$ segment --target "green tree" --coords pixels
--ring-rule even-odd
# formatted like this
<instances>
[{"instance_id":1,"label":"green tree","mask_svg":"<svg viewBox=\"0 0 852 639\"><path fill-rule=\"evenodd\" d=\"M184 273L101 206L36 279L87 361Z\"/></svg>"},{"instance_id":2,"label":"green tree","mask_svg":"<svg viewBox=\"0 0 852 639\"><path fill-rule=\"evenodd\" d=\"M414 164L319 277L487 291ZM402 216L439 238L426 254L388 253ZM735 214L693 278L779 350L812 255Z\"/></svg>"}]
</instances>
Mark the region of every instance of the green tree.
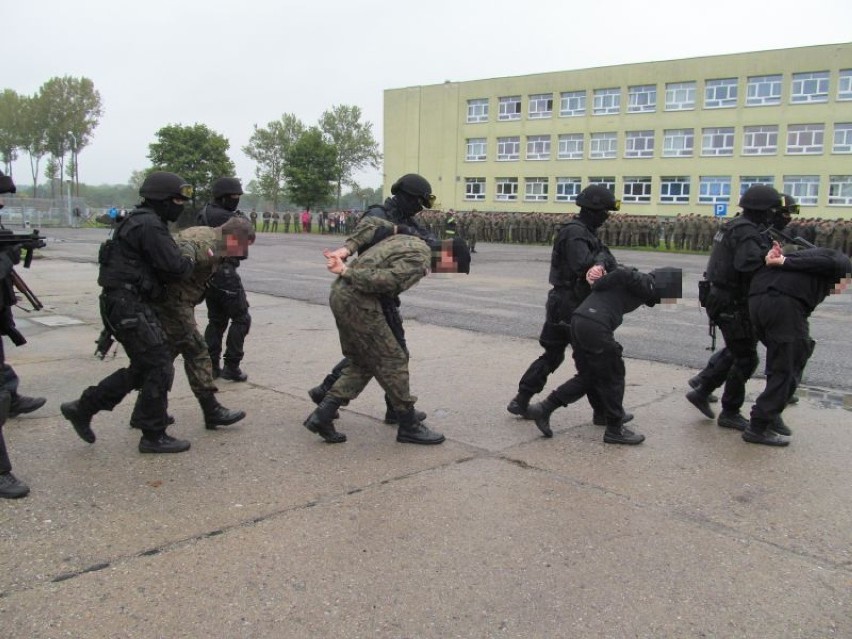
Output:
<instances>
[{"instance_id":1,"label":"green tree","mask_svg":"<svg viewBox=\"0 0 852 639\"><path fill-rule=\"evenodd\" d=\"M12 175L12 164L18 157L17 151L21 144L21 124L23 100L14 90L6 89L0 94L0 159L3 163L6 175Z\"/></svg>"},{"instance_id":2,"label":"green tree","mask_svg":"<svg viewBox=\"0 0 852 639\"><path fill-rule=\"evenodd\" d=\"M254 132L243 150L246 155L257 163L255 173L257 178L254 193L271 203L274 210L278 210L278 205L281 200L285 185L284 169L291 147L305 131L305 125L293 114L285 114L278 120L270 122L263 129L254 124Z\"/></svg>"},{"instance_id":3,"label":"green tree","mask_svg":"<svg viewBox=\"0 0 852 639\"><path fill-rule=\"evenodd\" d=\"M284 170L287 192L291 201L310 210L315 207L328 203L332 197L336 172L337 160L335 147L324 140L322 132L315 126L305 132L291 147Z\"/></svg>"},{"instance_id":4,"label":"green tree","mask_svg":"<svg viewBox=\"0 0 852 639\"><path fill-rule=\"evenodd\" d=\"M378 168L381 157L372 130L372 122L361 122L361 110L358 106L336 105L321 115L319 125L328 142L334 145L337 153L335 175L338 209L340 205L341 191L344 184L351 185L354 172L367 166Z\"/></svg>"},{"instance_id":5,"label":"green tree","mask_svg":"<svg viewBox=\"0 0 852 639\"><path fill-rule=\"evenodd\" d=\"M225 137L211 130L205 125L197 123L191 126L175 125L167 125L156 132L157 141L150 144L148 157L153 165L152 170L170 171L179 175L194 187L193 204L210 199L210 184L218 177L234 175L235 167L227 153L230 143Z\"/></svg>"},{"instance_id":6,"label":"green tree","mask_svg":"<svg viewBox=\"0 0 852 639\"><path fill-rule=\"evenodd\" d=\"M40 174L40 164L43 157L49 153L47 142L47 128L45 108L45 104L40 95L22 98L21 139L21 148L26 150L29 160L33 185L33 197L37 197L38 185Z\"/></svg>"}]
</instances>

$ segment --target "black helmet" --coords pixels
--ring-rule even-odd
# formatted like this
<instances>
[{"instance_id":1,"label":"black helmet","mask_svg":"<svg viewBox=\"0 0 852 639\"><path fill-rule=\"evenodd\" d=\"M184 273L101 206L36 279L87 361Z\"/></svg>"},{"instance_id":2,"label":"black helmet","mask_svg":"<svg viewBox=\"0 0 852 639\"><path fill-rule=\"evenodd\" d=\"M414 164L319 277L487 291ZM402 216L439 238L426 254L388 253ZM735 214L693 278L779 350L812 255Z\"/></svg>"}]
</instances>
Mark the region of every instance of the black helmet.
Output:
<instances>
[{"instance_id":1,"label":"black helmet","mask_svg":"<svg viewBox=\"0 0 852 639\"><path fill-rule=\"evenodd\" d=\"M239 179L234 177L220 177L213 182L211 186L211 190L213 198L217 198L229 195L241 195L244 193Z\"/></svg>"},{"instance_id":2,"label":"black helmet","mask_svg":"<svg viewBox=\"0 0 852 639\"><path fill-rule=\"evenodd\" d=\"M739 201L738 206L745 210L764 212L768 212L769 210L782 207L782 200L781 196L777 190L769 185L758 184L750 187L743 193Z\"/></svg>"},{"instance_id":3,"label":"black helmet","mask_svg":"<svg viewBox=\"0 0 852 639\"><path fill-rule=\"evenodd\" d=\"M595 184L587 187L579 193L576 199L577 206L594 211L616 211L620 210L620 200L617 200L610 190L602 185Z\"/></svg>"},{"instance_id":4,"label":"black helmet","mask_svg":"<svg viewBox=\"0 0 852 639\"><path fill-rule=\"evenodd\" d=\"M0 194L5 193L16 193L16 187L13 180L11 176L7 176L0 170Z\"/></svg>"},{"instance_id":5,"label":"black helmet","mask_svg":"<svg viewBox=\"0 0 852 639\"><path fill-rule=\"evenodd\" d=\"M682 298L682 290L683 276L682 269L670 267L662 267L653 270L650 274L654 277L654 284L657 295L657 301L664 299L678 299Z\"/></svg>"},{"instance_id":6,"label":"black helmet","mask_svg":"<svg viewBox=\"0 0 852 639\"><path fill-rule=\"evenodd\" d=\"M399 193L405 193L415 197L427 209L431 208L434 204L435 200L430 183L423 177L418 174L405 174L392 185L391 190L392 195L396 195Z\"/></svg>"},{"instance_id":7,"label":"black helmet","mask_svg":"<svg viewBox=\"0 0 852 639\"><path fill-rule=\"evenodd\" d=\"M181 177L174 173L162 171L154 171L147 176L140 187L139 193L142 198L153 201L161 201L175 198L187 200L191 199L193 192L193 188L188 184Z\"/></svg>"}]
</instances>

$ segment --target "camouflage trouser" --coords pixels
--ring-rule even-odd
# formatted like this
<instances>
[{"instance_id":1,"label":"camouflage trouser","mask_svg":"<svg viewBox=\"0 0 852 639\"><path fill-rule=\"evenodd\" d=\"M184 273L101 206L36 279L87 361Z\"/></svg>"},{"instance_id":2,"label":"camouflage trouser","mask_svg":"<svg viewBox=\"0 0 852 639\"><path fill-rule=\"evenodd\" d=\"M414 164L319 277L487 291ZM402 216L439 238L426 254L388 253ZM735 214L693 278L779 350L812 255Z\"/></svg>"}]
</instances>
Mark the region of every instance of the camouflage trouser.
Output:
<instances>
[{"instance_id":1,"label":"camouflage trouser","mask_svg":"<svg viewBox=\"0 0 852 639\"><path fill-rule=\"evenodd\" d=\"M330 304L336 320L342 352L350 363L341 376L334 384L328 394L345 404L357 397L374 376L384 390L389 403L397 413L405 412L415 404L417 398L410 393L408 363L408 356L392 332L380 307L362 303L364 298L350 287L336 288L331 291Z\"/></svg>"},{"instance_id":2,"label":"camouflage trouser","mask_svg":"<svg viewBox=\"0 0 852 639\"><path fill-rule=\"evenodd\" d=\"M195 395L217 391L212 374L212 363L205 340L199 332L196 324L194 306L186 303L175 303L171 299L169 304L155 305L154 308L166 335L173 359L179 355L183 357L186 375L191 389Z\"/></svg>"}]
</instances>

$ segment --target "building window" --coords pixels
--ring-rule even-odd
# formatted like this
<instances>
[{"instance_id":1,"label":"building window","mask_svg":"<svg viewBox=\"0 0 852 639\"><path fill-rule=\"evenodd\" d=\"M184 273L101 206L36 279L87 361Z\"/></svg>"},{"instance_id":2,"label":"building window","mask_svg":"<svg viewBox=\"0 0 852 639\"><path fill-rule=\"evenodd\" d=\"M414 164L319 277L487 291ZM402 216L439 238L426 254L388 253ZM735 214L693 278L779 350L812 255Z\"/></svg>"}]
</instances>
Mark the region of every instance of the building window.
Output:
<instances>
[{"instance_id":1,"label":"building window","mask_svg":"<svg viewBox=\"0 0 852 639\"><path fill-rule=\"evenodd\" d=\"M623 201L634 203L651 203L651 194L652 182L651 177L624 177L623 192Z\"/></svg>"},{"instance_id":2,"label":"building window","mask_svg":"<svg viewBox=\"0 0 852 639\"><path fill-rule=\"evenodd\" d=\"M466 140L466 161L485 161L487 158L487 143L486 138L470 138Z\"/></svg>"},{"instance_id":3,"label":"building window","mask_svg":"<svg viewBox=\"0 0 852 639\"><path fill-rule=\"evenodd\" d=\"M607 132L605 133L592 133L590 137L590 151L589 155L590 159L608 159L617 157L617 132Z\"/></svg>"},{"instance_id":4,"label":"building window","mask_svg":"<svg viewBox=\"0 0 852 639\"><path fill-rule=\"evenodd\" d=\"M615 194L615 176L590 176L589 179L589 185L598 185L603 186L608 189L611 193Z\"/></svg>"},{"instance_id":5,"label":"building window","mask_svg":"<svg viewBox=\"0 0 852 639\"><path fill-rule=\"evenodd\" d=\"M756 106L777 105L781 103L781 91L782 75L769 75L748 77L746 106Z\"/></svg>"},{"instance_id":6,"label":"building window","mask_svg":"<svg viewBox=\"0 0 852 639\"><path fill-rule=\"evenodd\" d=\"M535 119L548 118L552 117L553 107L553 94L538 94L529 96L529 119Z\"/></svg>"},{"instance_id":7,"label":"building window","mask_svg":"<svg viewBox=\"0 0 852 639\"><path fill-rule=\"evenodd\" d=\"M727 78L723 79L706 80L705 84L705 93L704 108L708 109L723 108L733 108L737 106L738 96L738 82L737 78Z\"/></svg>"},{"instance_id":8,"label":"building window","mask_svg":"<svg viewBox=\"0 0 852 639\"><path fill-rule=\"evenodd\" d=\"M548 178L525 178L525 188L524 201L548 201L549 183Z\"/></svg>"},{"instance_id":9,"label":"building window","mask_svg":"<svg viewBox=\"0 0 852 639\"><path fill-rule=\"evenodd\" d=\"M593 111L594 115L618 114L620 111L620 96L621 92L619 88L609 88L607 89L598 89L594 91L594 102Z\"/></svg>"},{"instance_id":10,"label":"building window","mask_svg":"<svg viewBox=\"0 0 852 639\"><path fill-rule=\"evenodd\" d=\"M558 142L559 142L558 155L558 159L583 159L584 155L584 136L581 132L580 134L565 134L559 135Z\"/></svg>"},{"instance_id":11,"label":"building window","mask_svg":"<svg viewBox=\"0 0 852 639\"><path fill-rule=\"evenodd\" d=\"M584 116L586 113L586 91L573 91L571 92L562 92L560 98L560 116L565 117Z\"/></svg>"},{"instance_id":12,"label":"building window","mask_svg":"<svg viewBox=\"0 0 852 639\"><path fill-rule=\"evenodd\" d=\"M574 202L581 189L581 177L556 177L556 192L555 201L560 202Z\"/></svg>"},{"instance_id":13,"label":"building window","mask_svg":"<svg viewBox=\"0 0 852 639\"><path fill-rule=\"evenodd\" d=\"M749 188L755 185L761 185L774 186L774 181L772 176L740 176L740 189L739 193L741 197Z\"/></svg>"},{"instance_id":14,"label":"building window","mask_svg":"<svg viewBox=\"0 0 852 639\"><path fill-rule=\"evenodd\" d=\"M816 103L828 101L829 79L829 71L821 72L795 73L792 77L790 103Z\"/></svg>"},{"instance_id":15,"label":"building window","mask_svg":"<svg viewBox=\"0 0 852 639\"><path fill-rule=\"evenodd\" d=\"M520 119L521 115L521 96L510 96L508 97L500 97L498 103L498 120L503 121Z\"/></svg>"},{"instance_id":16,"label":"building window","mask_svg":"<svg viewBox=\"0 0 852 639\"><path fill-rule=\"evenodd\" d=\"M485 178L465 178L465 200L476 201L480 201L485 200L485 190L486 182Z\"/></svg>"},{"instance_id":17,"label":"building window","mask_svg":"<svg viewBox=\"0 0 852 639\"><path fill-rule=\"evenodd\" d=\"M669 129L664 131L664 140L663 157L692 157L694 148L694 129Z\"/></svg>"},{"instance_id":18,"label":"building window","mask_svg":"<svg viewBox=\"0 0 852 639\"><path fill-rule=\"evenodd\" d=\"M520 138L519 136L515 136L511 137L497 137L497 161L504 161L519 160Z\"/></svg>"},{"instance_id":19,"label":"building window","mask_svg":"<svg viewBox=\"0 0 852 639\"><path fill-rule=\"evenodd\" d=\"M628 103L627 112L631 113L644 112L652 112L656 111L656 100L657 90L656 85L641 85L637 86L632 86L628 88Z\"/></svg>"},{"instance_id":20,"label":"building window","mask_svg":"<svg viewBox=\"0 0 852 639\"><path fill-rule=\"evenodd\" d=\"M496 190L495 199L498 201L516 201L518 197L518 178L496 178Z\"/></svg>"},{"instance_id":21,"label":"building window","mask_svg":"<svg viewBox=\"0 0 852 639\"><path fill-rule=\"evenodd\" d=\"M643 131L630 131L626 132L624 158L652 158L654 155L654 130L645 130Z\"/></svg>"},{"instance_id":22,"label":"building window","mask_svg":"<svg viewBox=\"0 0 852 639\"><path fill-rule=\"evenodd\" d=\"M835 175L829 176L829 191L828 202L829 206L852 206L852 175Z\"/></svg>"},{"instance_id":23,"label":"building window","mask_svg":"<svg viewBox=\"0 0 852 639\"><path fill-rule=\"evenodd\" d=\"M824 140L824 124L807 124L805 125L789 125L787 131L787 154L820 154L823 152Z\"/></svg>"},{"instance_id":24,"label":"building window","mask_svg":"<svg viewBox=\"0 0 852 639\"><path fill-rule=\"evenodd\" d=\"M832 152L835 153L852 153L852 123L838 123L834 125L834 134Z\"/></svg>"},{"instance_id":25,"label":"building window","mask_svg":"<svg viewBox=\"0 0 852 639\"><path fill-rule=\"evenodd\" d=\"M688 204L690 199L690 178L687 176L662 176L660 190L660 203L667 203Z\"/></svg>"},{"instance_id":26,"label":"building window","mask_svg":"<svg viewBox=\"0 0 852 639\"><path fill-rule=\"evenodd\" d=\"M715 128L706 128L702 130L702 156L729 156L733 155L734 136L734 127L717 127Z\"/></svg>"},{"instance_id":27,"label":"building window","mask_svg":"<svg viewBox=\"0 0 852 639\"><path fill-rule=\"evenodd\" d=\"M852 69L845 69L840 71L838 81L838 85L837 100L839 101L852 100Z\"/></svg>"},{"instance_id":28,"label":"building window","mask_svg":"<svg viewBox=\"0 0 852 639\"><path fill-rule=\"evenodd\" d=\"M467 122L469 123L488 122L489 105L489 101L486 97L482 99L473 99L467 101Z\"/></svg>"},{"instance_id":29,"label":"building window","mask_svg":"<svg viewBox=\"0 0 852 639\"><path fill-rule=\"evenodd\" d=\"M773 155L777 153L778 141L778 125L765 125L763 126L748 126L744 128L742 155Z\"/></svg>"},{"instance_id":30,"label":"building window","mask_svg":"<svg viewBox=\"0 0 852 639\"><path fill-rule=\"evenodd\" d=\"M526 157L527 160L549 160L551 152L551 135L538 135L536 136L527 136Z\"/></svg>"},{"instance_id":31,"label":"building window","mask_svg":"<svg viewBox=\"0 0 852 639\"><path fill-rule=\"evenodd\" d=\"M794 197L800 206L816 206L818 202L819 192L819 176L813 175L809 176L799 175L783 176L784 187L783 192Z\"/></svg>"},{"instance_id":32,"label":"building window","mask_svg":"<svg viewBox=\"0 0 852 639\"><path fill-rule=\"evenodd\" d=\"M731 192L731 178L726 176L701 176L699 186L699 195L698 202L703 204L729 203Z\"/></svg>"},{"instance_id":33,"label":"building window","mask_svg":"<svg viewBox=\"0 0 852 639\"><path fill-rule=\"evenodd\" d=\"M679 83L666 83L666 94L665 111L692 110L695 108L696 91L696 82L681 82Z\"/></svg>"}]
</instances>

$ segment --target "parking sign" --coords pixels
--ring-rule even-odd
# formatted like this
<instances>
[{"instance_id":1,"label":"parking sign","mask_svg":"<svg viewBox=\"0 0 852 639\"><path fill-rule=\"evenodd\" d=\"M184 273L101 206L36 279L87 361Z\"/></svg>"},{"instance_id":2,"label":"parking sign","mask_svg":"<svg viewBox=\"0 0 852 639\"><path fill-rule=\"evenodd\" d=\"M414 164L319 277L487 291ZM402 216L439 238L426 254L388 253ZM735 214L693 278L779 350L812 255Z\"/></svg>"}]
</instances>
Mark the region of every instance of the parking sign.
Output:
<instances>
[{"instance_id":1,"label":"parking sign","mask_svg":"<svg viewBox=\"0 0 852 639\"><path fill-rule=\"evenodd\" d=\"M714 206L714 217L725 217L727 213L727 203L716 203Z\"/></svg>"}]
</instances>

